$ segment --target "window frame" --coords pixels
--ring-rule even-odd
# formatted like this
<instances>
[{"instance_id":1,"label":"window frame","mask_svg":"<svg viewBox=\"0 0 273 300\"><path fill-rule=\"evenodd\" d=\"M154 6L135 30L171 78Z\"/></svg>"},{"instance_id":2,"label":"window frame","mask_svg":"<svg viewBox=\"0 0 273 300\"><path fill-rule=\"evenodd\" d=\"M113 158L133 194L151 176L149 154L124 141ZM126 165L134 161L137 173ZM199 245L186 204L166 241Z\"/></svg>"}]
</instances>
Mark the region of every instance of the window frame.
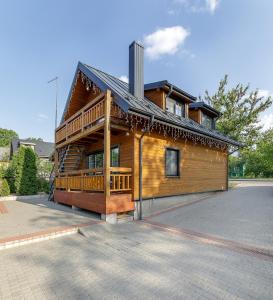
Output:
<instances>
[{"instance_id":1,"label":"window frame","mask_svg":"<svg viewBox=\"0 0 273 300\"><path fill-rule=\"evenodd\" d=\"M185 118L186 116L186 103L182 101L180 101L170 97L166 97L166 101L165 105L166 111L176 116L177 117L181 117ZM168 101L173 102L174 108L174 112L170 111L167 107L167 103ZM181 111L181 115L176 114L177 105L178 106L180 106Z\"/></svg>"},{"instance_id":2,"label":"window frame","mask_svg":"<svg viewBox=\"0 0 273 300\"><path fill-rule=\"evenodd\" d=\"M165 177L168 178L180 178L181 174L180 166L181 150L179 148L171 147L167 146L169 147L165 147ZM176 151L177 153L177 175L168 175L167 172L167 152L170 151Z\"/></svg>"},{"instance_id":3,"label":"window frame","mask_svg":"<svg viewBox=\"0 0 273 300\"><path fill-rule=\"evenodd\" d=\"M202 111L201 125L202 125L207 128L210 129L215 129L213 128L214 126L214 118L211 116L207 114ZM206 126L208 125L204 122L204 120L208 120L209 119L210 121L210 126Z\"/></svg>"},{"instance_id":4,"label":"window frame","mask_svg":"<svg viewBox=\"0 0 273 300\"><path fill-rule=\"evenodd\" d=\"M110 167L112 167L112 150L116 148L118 149L118 167L120 167L120 145L113 145L112 147L111 145L110 161ZM103 155L103 163L104 161L104 150L95 150L97 151L93 151L87 154L87 166L89 169L89 157L92 155L94 155L102 153ZM103 166L102 167L103 169ZM95 168L96 170L96 167Z\"/></svg>"}]
</instances>

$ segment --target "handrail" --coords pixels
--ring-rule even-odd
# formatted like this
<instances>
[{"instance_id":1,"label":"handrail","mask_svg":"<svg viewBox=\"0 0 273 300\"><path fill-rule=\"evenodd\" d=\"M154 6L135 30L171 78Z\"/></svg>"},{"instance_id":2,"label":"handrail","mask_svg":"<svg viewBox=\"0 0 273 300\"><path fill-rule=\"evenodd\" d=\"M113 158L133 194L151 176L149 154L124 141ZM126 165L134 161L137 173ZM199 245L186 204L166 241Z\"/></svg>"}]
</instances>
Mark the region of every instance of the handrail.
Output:
<instances>
[{"instance_id":1,"label":"handrail","mask_svg":"<svg viewBox=\"0 0 273 300\"><path fill-rule=\"evenodd\" d=\"M58 143L84 131L87 127L88 128L104 117L104 99L105 93L101 93L101 94L91 101L80 110L73 115L56 129L55 133L55 137L56 143Z\"/></svg>"},{"instance_id":2,"label":"handrail","mask_svg":"<svg viewBox=\"0 0 273 300\"><path fill-rule=\"evenodd\" d=\"M66 172L60 172L56 173L56 176L62 176L60 177L75 175L81 175L93 173L91 174L101 173L97 175L100 175L104 173L104 172L103 168L88 168L90 169L85 169L72 171ZM112 172L121 173L130 173L132 172L132 168L122 167L111 167L110 170L111 174Z\"/></svg>"},{"instance_id":3,"label":"handrail","mask_svg":"<svg viewBox=\"0 0 273 300\"><path fill-rule=\"evenodd\" d=\"M104 92L100 94L95 98L89 102L82 108L74 114L64 122L57 127L55 131L57 131L63 127L68 123L71 121L83 112L94 105L105 96L105 94Z\"/></svg>"},{"instance_id":4,"label":"handrail","mask_svg":"<svg viewBox=\"0 0 273 300\"><path fill-rule=\"evenodd\" d=\"M72 171L66 172L61 172L57 173L56 177L57 176L63 176L78 175L82 175L90 173L96 173L103 172L103 168L91 168L89 169L85 169Z\"/></svg>"},{"instance_id":5,"label":"handrail","mask_svg":"<svg viewBox=\"0 0 273 300\"><path fill-rule=\"evenodd\" d=\"M102 168L91 168L87 169L74 171L64 173L60 173L56 174L56 189L74 190L89 191L104 192L104 173ZM110 170L110 192L122 192L131 190L132 182L132 173L131 175L132 168L112 167Z\"/></svg>"}]
</instances>

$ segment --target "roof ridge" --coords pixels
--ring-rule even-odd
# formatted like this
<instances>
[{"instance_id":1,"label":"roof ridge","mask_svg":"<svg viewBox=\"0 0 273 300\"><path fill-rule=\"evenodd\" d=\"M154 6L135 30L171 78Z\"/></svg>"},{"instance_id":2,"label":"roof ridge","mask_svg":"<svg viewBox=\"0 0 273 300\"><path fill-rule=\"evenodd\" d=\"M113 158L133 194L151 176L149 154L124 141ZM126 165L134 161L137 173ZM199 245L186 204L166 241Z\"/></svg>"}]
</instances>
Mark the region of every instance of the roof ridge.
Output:
<instances>
[{"instance_id":1,"label":"roof ridge","mask_svg":"<svg viewBox=\"0 0 273 300\"><path fill-rule=\"evenodd\" d=\"M122 83L128 84L127 82L123 81L119 78L113 75L101 70L101 69L96 68L85 63L81 63L84 65L89 68L93 69L104 74L113 78L121 82Z\"/></svg>"}]
</instances>

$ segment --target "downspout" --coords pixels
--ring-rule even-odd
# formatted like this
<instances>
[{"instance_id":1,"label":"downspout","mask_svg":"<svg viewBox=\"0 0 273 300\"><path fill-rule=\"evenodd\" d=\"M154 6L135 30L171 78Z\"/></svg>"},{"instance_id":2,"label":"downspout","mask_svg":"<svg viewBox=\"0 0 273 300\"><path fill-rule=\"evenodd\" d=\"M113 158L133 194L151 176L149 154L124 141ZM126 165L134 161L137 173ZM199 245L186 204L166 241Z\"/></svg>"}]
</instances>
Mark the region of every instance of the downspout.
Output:
<instances>
[{"instance_id":1,"label":"downspout","mask_svg":"<svg viewBox=\"0 0 273 300\"><path fill-rule=\"evenodd\" d=\"M140 137L139 144L139 219L142 220L143 218L143 209L142 204L143 206L142 189L142 158L143 142L143 138L147 132L149 132L154 122L154 115L151 115L151 120L149 126L146 130L145 129Z\"/></svg>"}]
</instances>

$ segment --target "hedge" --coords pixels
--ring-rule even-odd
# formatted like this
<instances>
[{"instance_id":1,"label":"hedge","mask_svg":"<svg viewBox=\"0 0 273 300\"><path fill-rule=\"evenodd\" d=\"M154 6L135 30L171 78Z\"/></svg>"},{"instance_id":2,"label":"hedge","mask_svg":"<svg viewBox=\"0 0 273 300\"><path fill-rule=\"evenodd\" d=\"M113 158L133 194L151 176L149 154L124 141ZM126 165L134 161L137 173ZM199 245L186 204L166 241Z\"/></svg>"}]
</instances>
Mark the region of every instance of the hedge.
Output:
<instances>
[{"instance_id":1,"label":"hedge","mask_svg":"<svg viewBox=\"0 0 273 300\"><path fill-rule=\"evenodd\" d=\"M29 147L25 147L21 146L13 156L11 169L14 173L15 181L14 179L15 192L20 195L30 195L37 194L38 189L37 178L37 174L36 155L33 150Z\"/></svg>"},{"instance_id":2,"label":"hedge","mask_svg":"<svg viewBox=\"0 0 273 300\"><path fill-rule=\"evenodd\" d=\"M7 180L2 178L1 180L0 178L0 196L6 196L10 195L10 190L9 185L7 181Z\"/></svg>"}]
</instances>

